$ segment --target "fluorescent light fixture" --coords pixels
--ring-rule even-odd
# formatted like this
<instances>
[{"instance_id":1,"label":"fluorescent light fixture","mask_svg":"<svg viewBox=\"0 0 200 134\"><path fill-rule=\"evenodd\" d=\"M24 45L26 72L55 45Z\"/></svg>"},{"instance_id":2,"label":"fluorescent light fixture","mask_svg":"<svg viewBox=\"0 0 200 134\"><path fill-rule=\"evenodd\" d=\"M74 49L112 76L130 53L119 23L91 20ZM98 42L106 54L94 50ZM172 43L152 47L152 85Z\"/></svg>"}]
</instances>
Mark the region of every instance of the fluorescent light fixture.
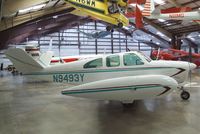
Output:
<instances>
[{"instance_id":1,"label":"fluorescent light fixture","mask_svg":"<svg viewBox=\"0 0 200 134\"><path fill-rule=\"evenodd\" d=\"M163 37L165 35L160 32L158 32L155 34L162 36Z\"/></svg>"},{"instance_id":2,"label":"fluorescent light fixture","mask_svg":"<svg viewBox=\"0 0 200 134\"><path fill-rule=\"evenodd\" d=\"M41 26L40 28L39 26L38 30L42 30Z\"/></svg>"},{"instance_id":3,"label":"fluorescent light fixture","mask_svg":"<svg viewBox=\"0 0 200 134\"><path fill-rule=\"evenodd\" d=\"M154 0L154 2L160 5L164 5L166 2L163 0Z\"/></svg>"},{"instance_id":4,"label":"fluorescent light fixture","mask_svg":"<svg viewBox=\"0 0 200 134\"><path fill-rule=\"evenodd\" d=\"M160 43L158 42L155 43L158 45L160 45Z\"/></svg>"},{"instance_id":5,"label":"fluorescent light fixture","mask_svg":"<svg viewBox=\"0 0 200 134\"><path fill-rule=\"evenodd\" d=\"M19 10L19 13L24 13L28 12L32 10L38 10L44 7L46 4L41 4L39 5L38 5L27 8Z\"/></svg>"},{"instance_id":6,"label":"fluorescent light fixture","mask_svg":"<svg viewBox=\"0 0 200 134\"><path fill-rule=\"evenodd\" d=\"M168 26L173 25L170 23L165 24Z\"/></svg>"},{"instance_id":7,"label":"fluorescent light fixture","mask_svg":"<svg viewBox=\"0 0 200 134\"><path fill-rule=\"evenodd\" d=\"M164 19L158 19L158 21L162 22L166 22L165 21Z\"/></svg>"},{"instance_id":8,"label":"fluorescent light fixture","mask_svg":"<svg viewBox=\"0 0 200 134\"><path fill-rule=\"evenodd\" d=\"M200 33L198 36L200 37Z\"/></svg>"},{"instance_id":9,"label":"fluorescent light fixture","mask_svg":"<svg viewBox=\"0 0 200 134\"><path fill-rule=\"evenodd\" d=\"M19 13L24 13L29 11L33 8L31 7L25 9L19 10Z\"/></svg>"},{"instance_id":10,"label":"fluorescent light fixture","mask_svg":"<svg viewBox=\"0 0 200 134\"><path fill-rule=\"evenodd\" d=\"M196 39L193 38L189 38L193 41Z\"/></svg>"},{"instance_id":11,"label":"fluorescent light fixture","mask_svg":"<svg viewBox=\"0 0 200 134\"><path fill-rule=\"evenodd\" d=\"M55 19L59 17L56 15L52 17Z\"/></svg>"}]
</instances>

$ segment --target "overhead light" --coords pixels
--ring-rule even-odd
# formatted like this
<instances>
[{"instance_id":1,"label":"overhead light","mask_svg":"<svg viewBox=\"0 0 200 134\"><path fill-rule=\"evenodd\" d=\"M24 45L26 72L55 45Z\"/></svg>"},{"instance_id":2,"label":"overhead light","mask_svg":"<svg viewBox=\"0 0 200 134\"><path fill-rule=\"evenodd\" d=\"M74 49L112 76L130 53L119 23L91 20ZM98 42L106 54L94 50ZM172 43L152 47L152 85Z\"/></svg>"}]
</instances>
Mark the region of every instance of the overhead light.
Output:
<instances>
[{"instance_id":1,"label":"overhead light","mask_svg":"<svg viewBox=\"0 0 200 134\"><path fill-rule=\"evenodd\" d=\"M170 23L165 24L168 26L173 25Z\"/></svg>"},{"instance_id":2,"label":"overhead light","mask_svg":"<svg viewBox=\"0 0 200 134\"><path fill-rule=\"evenodd\" d=\"M41 26L40 28L39 26L38 30L42 30Z\"/></svg>"},{"instance_id":3,"label":"overhead light","mask_svg":"<svg viewBox=\"0 0 200 134\"><path fill-rule=\"evenodd\" d=\"M196 39L193 38L189 38L193 41Z\"/></svg>"},{"instance_id":4,"label":"overhead light","mask_svg":"<svg viewBox=\"0 0 200 134\"><path fill-rule=\"evenodd\" d=\"M158 42L155 43L158 45L160 45L160 43Z\"/></svg>"},{"instance_id":5,"label":"overhead light","mask_svg":"<svg viewBox=\"0 0 200 134\"><path fill-rule=\"evenodd\" d=\"M33 8L31 7L28 8L19 10L19 13L24 13L29 11Z\"/></svg>"},{"instance_id":6,"label":"overhead light","mask_svg":"<svg viewBox=\"0 0 200 134\"><path fill-rule=\"evenodd\" d=\"M24 13L28 12L32 10L38 10L44 7L46 4L41 4L39 5L38 5L27 8L19 10L19 13Z\"/></svg>"},{"instance_id":7,"label":"overhead light","mask_svg":"<svg viewBox=\"0 0 200 134\"><path fill-rule=\"evenodd\" d=\"M164 19L158 19L158 21L162 22L166 22L165 21Z\"/></svg>"},{"instance_id":8,"label":"overhead light","mask_svg":"<svg viewBox=\"0 0 200 134\"><path fill-rule=\"evenodd\" d=\"M55 19L59 17L56 15L52 17Z\"/></svg>"},{"instance_id":9,"label":"overhead light","mask_svg":"<svg viewBox=\"0 0 200 134\"><path fill-rule=\"evenodd\" d=\"M32 7L33 10L37 10L42 8L47 4L40 4L42 5L37 5Z\"/></svg>"},{"instance_id":10,"label":"overhead light","mask_svg":"<svg viewBox=\"0 0 200 134\"><path fill-rule=\"evenodd\" d=\"M200 33L198 36L200 37Z\"/></svg>"},{"instance_id":11,"label":"overhead light","mask_svg":"<svg viewBox=\"0 0 200 134\"><path fill-rule=\"evenodd\" d=\"M163 0L154 0L154 2L160 5L164 5L166 2Z\"/></svg>"},{"instance_id":12,"label":"overhead light","mask_svg":"<svg viewBox=\"0 0 200 134\"><path fill-rule=\"evenodd\" d=\"M156 34L162 36L163 38L164 34L162 34L162 33L158 31Z\"/></svg>"}]
</instances>

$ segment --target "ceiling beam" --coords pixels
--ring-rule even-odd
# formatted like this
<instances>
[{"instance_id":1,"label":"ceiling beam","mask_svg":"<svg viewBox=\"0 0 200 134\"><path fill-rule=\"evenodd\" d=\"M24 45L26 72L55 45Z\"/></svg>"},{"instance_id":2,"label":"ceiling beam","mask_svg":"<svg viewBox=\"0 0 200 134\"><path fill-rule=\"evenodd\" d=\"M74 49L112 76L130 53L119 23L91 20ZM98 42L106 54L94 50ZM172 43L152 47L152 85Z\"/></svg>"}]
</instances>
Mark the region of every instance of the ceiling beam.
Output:
<instances>
[{"instance_id":1,"label":"ceiling beam","mask_svg":"<svg viewBox=\"0 0 200 134\"><path fill-rule=\"evenodd\" d=\"M184 6L188 5L192 3L199 2L199 0L191 0L187 2L180 5Z\"/></svg>"},{"instance_id":2,"label":"ceiling beam","mask_svg":"<svg viewBox=\"0 0 200 134\"><path fill-rule=\"evenodd\" d=\"M140 29L138 30L140 30L147 34L150 34L151 35L162 42L168 46L169 46L170 42L164 39L158 35L149 31L149 30L142 28ZM130 24L134 26L134 28L135 26L136 28L135 23L130 22Z\"/></svg>"},{"instance_id":3,"label":"ceiling beam","mask_svg":"<svg viewBox=\"0 0 200 134\"><path fill-rule=\"evenodd\" d=\"M181 4L174 0L167 0L167 1L177 7L181 7Z\"/></svg>"},{"instance_id":4,"label":"ceiling beam","mask_svg":"<svg viewBox=\"0 0 200 134\"><path fill-rule=\"evenodd\" d=\"M186 26L183 28L178 28L170 30L173 34L178 35L186 34L187 33L196 32L200 31L200 27L199 24L197 24L195 25Z\"/></svg>"},{"instance_id":5,"label":"ceiling beam","mask_svg":"<svg viewBox=\"0 0 200 134\"><path fill-rule=\"evenodd\" d=\"M157 25L149 19L148 19L145 17L143 18L145 22L152 26L165 35L170 38L172 38L172 33L171 33L163 28Z\"/></svg>"},{"instance_id":6,"label":"ceiling beam","mask_svg":"<svg viewBox=\"0 0 200 134\"><path fill-rule=\"evenodd\" d=\"M0 24L3 16L3 10L4 4L4 0L0 0Z\"/></svg>"}]
</instances>

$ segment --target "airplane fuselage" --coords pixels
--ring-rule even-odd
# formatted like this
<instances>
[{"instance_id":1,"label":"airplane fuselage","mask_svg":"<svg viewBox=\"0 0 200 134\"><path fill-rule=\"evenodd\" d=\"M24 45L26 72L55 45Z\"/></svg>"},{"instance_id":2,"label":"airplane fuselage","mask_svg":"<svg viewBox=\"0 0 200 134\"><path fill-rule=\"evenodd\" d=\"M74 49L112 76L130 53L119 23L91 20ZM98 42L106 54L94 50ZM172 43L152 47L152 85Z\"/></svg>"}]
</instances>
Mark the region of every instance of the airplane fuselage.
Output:
<instances>
[{"instance_id":1,"label":"airplane fuselage","mask_svg":"<svg viewBox=\"0 0 200 134\"><path fill-rule=\"evenodd\" d=\"M178 13L161 14L150 14L152 15L147 18L157 19L161 19L172 20L186 20L191 21L196 20L200 20L200 13L198 12L180 12Z\"/></svg>"},{"instance_id":2,"label":"airplane fuselage","mask_svg":"<svg viewBox=\"0 0 200 134\"><path fill-rule=\"evenodd\" d=\"M90 58L85 60L70 62L71 63L66 63L62 65L56 65L50 66L42 70L37 72L33 72L25 74L24 75L32 78L36 78L38 80L42 80L49 81L57 83L67 83L71 84L78 85L91 82L108 79L121 77L128 76L138 76L144 74L150 74L148 75L155 74L164 75L172 77L179 83L183 83L186 79L188 75L188 73L189 67L187 62L165 61L149 61L144 58L140 53L135 52L140 58L142 60L142 64L140 65L136 65L128 66L124 65L123 60L123 54L114 54L118 56L119 56L120 61L118 66L112 67L108 67L107 64L107 56L95 56L94 58ZM84 68L84 65L91 61L101 58L102 58L102 65L101 67L93 68Z\"/></svg>"}]
</instances>

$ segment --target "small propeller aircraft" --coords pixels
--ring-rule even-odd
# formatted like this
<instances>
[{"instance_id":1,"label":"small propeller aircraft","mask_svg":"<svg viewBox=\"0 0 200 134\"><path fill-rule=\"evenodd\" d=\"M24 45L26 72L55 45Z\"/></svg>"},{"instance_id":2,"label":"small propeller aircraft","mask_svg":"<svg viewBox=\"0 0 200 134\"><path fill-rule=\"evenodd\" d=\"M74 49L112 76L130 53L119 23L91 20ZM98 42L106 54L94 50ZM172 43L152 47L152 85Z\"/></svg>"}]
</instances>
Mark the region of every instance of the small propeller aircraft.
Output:
<instances>
[{"instance_id":1,"label":"small propeller aircraft","mask_svg":"<svg viewBox=\"0 0 200 134\"><path fill-rule=\"evenodd\" d=\"M128 6L127 5L127 1L125 0L64 0L68 3L73 7L81 11L82 12L86 13L87 15L92 17L106 22L113 25L118 28L122 28L123 26L127 26L129 25L129 21L121 12L120 8ZM113 26L107 26L106 29L107 31L111 31L113 28Z\"/></svg>"},{"instance_id":2,"label":"small propeller aircraft","mask_svg":"<svg viewBox=\"0 0 200 134\"><path fill-rule=\"evenodd\" d=\"M96 39L103 38L111 34L112 31L96 31L92 33L87 33L83 31L78 31L81 33L82 33L88 37L86 38L92 39Z\"/></svg>"},{"instance_id":3,"label":"small propeller aircraft","mask_svg":"<svg viewBox=\"0 0 200 134\"><path fill-rule=\"evenodd\" d=\"M192 63L177 61L152 61L151 59L140 52L135 51L113 54L97 55L62 64L49 65L52 57L52 53L46 53L42 54L37 60L27 54L27 52L22 49L18 48L11 48L13 49L8 49L5 53L7 57L12 61L14 65L24 76L38 80L44 80L57 83L63 83L75 85L72 87L70 87L62 91L62 94L65 95L81 97L100 100L115 100L120 101L124 103L131 103L133 100L149 98L154 98L164 96L177 89L178 88L182 89L181 98L186 100L190 98L190 94L182 88L187 81L189 71L195 68L197 66Z\"/></svg>"},{"instance_id":4,"label":"small propeller aircraft","mask_svg":"<svg viewBox=\"0 0 200 134\"><path fill-rule=\"evenodd\" d=\"M187 21L193 21L199 23L200 23L200 11L190 11L190 9L189 7L173 8L168 9L159 11L159 13L156 13L155 7L154 0L146 0L146 3L144 5L144 9L139 8L140 5L137 2L140 0L136 0L136 2L133 7L131 3L129 3L129 7L132 8L133 8L134 11L130 12L127 12L126 17L134 17L136 22L136 27L138 28L142 28L143 26L142 22L142 18L145 17L152 19L156 19L173 20L183 20L184 22Z\"/></svg>"},{"instance_id":5,"label":"small propeller aircraft","mask_svg":"<svg viewBox=\"0 0 200 134\"><path fill-rule=\"evenodd\" d=\"M172 49L169 49L160 51L156 50L152 51L152 55L151 53L153 59L156 59L156 56L158 59L167 60L174 60L176 61L180 60L185 61L189 61L190 57L190 56L189 52L187 52L183 50ZM200 65L200 54L195 53L191 53L191 62L197 65L198 68Z\"/></svg>"}]
</instances>

